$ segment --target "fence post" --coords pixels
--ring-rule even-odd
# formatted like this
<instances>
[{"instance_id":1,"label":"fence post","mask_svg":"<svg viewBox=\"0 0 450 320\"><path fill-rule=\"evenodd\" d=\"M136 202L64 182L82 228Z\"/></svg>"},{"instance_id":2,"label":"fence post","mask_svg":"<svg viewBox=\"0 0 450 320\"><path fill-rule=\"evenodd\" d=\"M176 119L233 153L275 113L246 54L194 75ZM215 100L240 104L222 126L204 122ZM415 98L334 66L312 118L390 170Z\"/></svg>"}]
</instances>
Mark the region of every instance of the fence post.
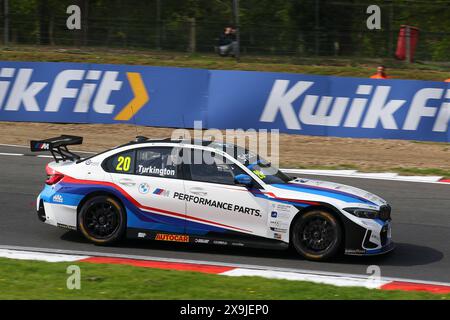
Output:
<instances>
[{"instance_id":1,"label":"fence post","mask_svg":"<svg viewBox=\"0 0 450 320\"><path fill-rule=\"evenodd\" d=\"M319 32L320 26L319 22L320 16L320 5L319 1L321 0L315 0L315 33L314 31L315 37L315 54L316 56L319 55L320 49L319 37L320 33Z\"/></svg>"},{"instance_id":2,"label":"fence post","mask_svg":"<svg viewBox=\"0 0 450 320\"><path fill-rule=\"evenodd\" d=\"M394 5L392 0L389 0L389 20L387 28L388 32L388 52L389 56L392 56L394 52L393 51L394 35L393 28L394 22L393 24L394 18Z\"/></svg>"},{"instance_id":3,"label":"fence post","mask_svg":"<svg viewBox=\"0 0 450 320\"><path fill-rule=\"evenodd\" d=\"M410 49L411 49L410 45L411 37L411 33L410 26L406 26L405 31L405 38L406 44L405 42L406 54L406 61L408 64L411 63L411 54Z\"/></svg>"},{"instance_id":4,"label":"fence post","mask_svg":"<svg viewBox=\"0 0 450 320\"><path fill-rule=\"evenodd\" d=\"M161 0L157 0L156 3L156 49L159 50L161 49Z\"/></svg>"},{"instance_id":5,"label":"fence post","mask_svg":"<svg viewBox=\"0 0 450 320\"><path fill-rule=\"evenodd\" d=\"M233 10L235 23L236 33L236 50L235 54L236 60L238 63L240 60L240 38L239 11L239 0L233 0Z\"/></svg>"},{"instance_id":6,"label":"fence post","mask_svg":"<svg viewBox=\"0 0 450 320\"><path fill-rule=\"evenodd\" d=\"M191 17L193 18L188 18L190 32L189 33L189 52L191 53L195 53L196 51L196 21L195 17Z\"/></svg>"},{"instance_id":7,"label":"fence post","mask_svg":"<svg viewBox=\"0 0 450 320\"><path fill-rule=\"evenodd\" d=\"M4 0L4 45L7 46L9 42L9 5L8 0Z\"/></svg>"}]
</instances>

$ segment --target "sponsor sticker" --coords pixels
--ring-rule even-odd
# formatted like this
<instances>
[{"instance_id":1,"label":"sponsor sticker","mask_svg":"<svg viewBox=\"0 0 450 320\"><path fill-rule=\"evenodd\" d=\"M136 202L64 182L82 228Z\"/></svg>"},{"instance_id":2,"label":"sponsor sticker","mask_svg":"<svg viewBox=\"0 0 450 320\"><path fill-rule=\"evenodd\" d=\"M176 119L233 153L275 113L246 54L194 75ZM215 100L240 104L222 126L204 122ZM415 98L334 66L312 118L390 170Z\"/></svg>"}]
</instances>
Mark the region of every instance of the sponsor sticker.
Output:
<instances>
[{"instance_id":1,"label":"sponsor sticker","mask_svg":"<svg viewBox=\"0 0 450 320\"><path fill-rule=\"evenodd\" d=\"M366 250L360 249L346 249L345 252L345 254L365 254L366 252Z\"/></svg>"},{"instance_id":2,"label":"sponsor sticker","mask_svg":"<svg viewBox=\"0 0 450 320\"><path fill-rule=\"evenodd\" d=\"M290 225L286 222L284 222L276 220L270 220L269 223L270 227L274 228L287 229L289 226Z\"/></svg>"},{"instance_id":3,"label":"sponsor sticker","mask_svg":"<svg viewBox=\"0 0 450 320\"><path fill-rule=\"evenodd\" d=\"M65 224L57 223L57 227L58 227L71 230L76 230L78 229L74 226L70 226Z\"/></svg>"},{"instance_id":4,"label":"sponsor sticker","mask_svg":"<svg viewBox=\"0 0 450 320\"><path fill-rule=\"evenodd\" d=\"M170 191L168 190L163 189L159 188L156 188L153 192L154 195L158 195L168 197L170 196Z\"/></svg>"},{"instance_id":5,"label":"sponsor sticker","mask_svg":"<svg viewBox=\"0 0 450 320\"><path fill-rule=\"evenodd\" d=\"M94 162L90 159L89 159L85 161L85 165L90 166L98 166L99 164L98 162Z\"/></svg>"},{"instance_id":6,"label":"sponsor sticker","mask_svg":"<svg viewBox=\"0 0 450 320\"><path fill-rule=\"evenodd\" d=\"M214 240L213 243L213 244L218 245L226 245L229 244L225 241L218 240Z\"/></svg>"},{"instance_id":7,"label":"sponsor sticker","mask_svg":"<svg viewBox=\"0 0 450 320\"><path fill-rule=\"evenodd\" d=\"M48 150L50 149L50 147L49 143L39 143L39 142L35 144L35 149Z\"/></svg>"},{"instance_id":8,"label":"sponsor sticker","mask_svg":"<svg viewBox=\"0 0 450 320\"><path fill-rule=\"evenodd\" d=\"M277 203L272 203L272 211L271 218L277 218L283 220L289 220L293 213L297 211L293 206L287 204ZM274 216L273 214L275 211L276 215Z\"/></svg>"},{"instance_id":9,"label":"sponsor sticker","mask_svg":"<svg viewBox=\"0 0 450 320\"><path fill-rule=\"evenodd\" d=\"M194 241L196 243L208 244L210 241L209 239L196 238Z\"/></svg>"},{"instance_id":10,"label":"sponsor sticker","mask_svg":"<svg viewBox=\"0 0 450 320\"><path fill-rule=\"evenodd\" d=\"M245 246L244 243L233 242L231 245L233 246L237 246L241 247Z\"/></svg>"},{"instance_id":11,"label":"sponsor sticker","mask_svg":"<svg viewBox=\"0 0 450 320\"><path fill-rule=\"evenodd\" d=\"M149 192L150 188L148 184L146 183L141 183L138 187L139 192L142 194L147 194Z\"/></svg>"},{"instance_id":12,"label":"sponsor sticker","mask_svg":"<svg viewBox=\"0 0 450 320\"><path fill-rule=\"evenodd\" d=\"M63 203L64 200L63 199L62 195L58 194L55 194L52 199L53 201L54 202L59 203Z\"/></svg>"},{"instance_id":13,"label":"sponsor sticker","mask_svg":"<svg viewBox=\"0 0 450 320\"><path fill-rule=\"evenodd\" d=\"M155 240L162 241L182 242L185 243L189 242L189 236L187 235L168 234L163 234L159 233L155 235Z\"/></svg>"}]
</instances>

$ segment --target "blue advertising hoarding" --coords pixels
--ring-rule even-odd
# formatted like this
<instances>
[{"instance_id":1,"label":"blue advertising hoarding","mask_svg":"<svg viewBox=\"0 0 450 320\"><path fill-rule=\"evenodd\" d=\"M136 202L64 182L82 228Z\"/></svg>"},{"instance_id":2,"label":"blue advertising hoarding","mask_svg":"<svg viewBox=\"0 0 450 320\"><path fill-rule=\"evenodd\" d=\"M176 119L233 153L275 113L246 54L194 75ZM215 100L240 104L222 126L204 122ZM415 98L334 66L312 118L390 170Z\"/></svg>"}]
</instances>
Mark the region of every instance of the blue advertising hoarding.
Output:
<instances>
[{"instance_id":1,"label":"blue advertising hoarding","mask_svg":"<svg viewBox=\"0 0 450 320\"><path fill-rule=\"evenodd\" d=\"M443 82L404 80L378 80L372 79L261 72L209 70L178 68L72 63L0 62L0 121L22 121L76 123L132 123L149 126L192 128L196 120L202 122L204 128L278 129L282 132L294 134L348 137L421 140L450 142L449 126L450 114L450 84Z\"/></svg>"},{"instance_id":2,"label":"blue advertising hoarding","mask_svg":"<svg viewBox=\"0 0 450 320\"><path fill-rule=\"evenodd\" d=\"M450 141L448 124L450 119L450 83L440 82L405 80L382 80L342 77L320 76L279 73L260 73L240 71L211 71L210 95L208 103L208 125L219 129L233 127L278 129L282 132L297 134L346 137L406 139L411 140Z\"/></svg>"},{"instance_id":3,"label":"blue advertising hoarding","mask_svg":"<svg viewBox=\"0 0 450 320\"><path fill-rule=\"evenodd\" d=\"M95 64L67 63L0 62L0 120L7 121L66 122L75 123L136 123L143 125L174 127L184 127L196 120L202 120L202 115L206 117L207 93L209 75L206 70Z\"/></svg>"}]
</instances>

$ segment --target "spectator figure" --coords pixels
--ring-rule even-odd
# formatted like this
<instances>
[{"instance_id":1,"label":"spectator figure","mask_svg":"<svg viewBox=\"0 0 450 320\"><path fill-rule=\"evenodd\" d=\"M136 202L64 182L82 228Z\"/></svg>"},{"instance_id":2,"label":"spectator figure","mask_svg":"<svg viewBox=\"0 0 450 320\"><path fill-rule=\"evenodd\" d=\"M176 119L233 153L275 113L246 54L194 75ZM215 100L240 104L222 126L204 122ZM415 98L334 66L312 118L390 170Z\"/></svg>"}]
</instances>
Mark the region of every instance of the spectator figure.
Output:
<instances>
[{"instance_id":1,"label":"spectator figure","mask_svg":"<svg viewBox=\"0 0 450 320\"><path fill-rule=\"evenodd\" d=\"M385 66L381 65L377 67L377 73L371 76L370 78L375 79L387 79L389 78L385 72L386 70Z\"/></svg>"},{"instance_id":2,"label":"spectator figure","mask_svg":"<svg viewBox=\"0 0 450 320\"><path fill-rule=\"evenodd\" d=\"M220 35L219 39L219 43L218 52L220 56L225 57L230 55L230 56L234 57L236 53L237 42L236 41L236 30L231 27L227 27L223 30L225 31Z\"/></svg>"},{"instance_id":3,"label":"spectator figure","mask_svg":"<svg viewBox=\"0 0 450 320\"><path fill-rule=\"evenodd\" d=\"M449 78L445 80L443 81L445 82L449 82L450 84L450 78Z\"/></svg>"}]
</instances>

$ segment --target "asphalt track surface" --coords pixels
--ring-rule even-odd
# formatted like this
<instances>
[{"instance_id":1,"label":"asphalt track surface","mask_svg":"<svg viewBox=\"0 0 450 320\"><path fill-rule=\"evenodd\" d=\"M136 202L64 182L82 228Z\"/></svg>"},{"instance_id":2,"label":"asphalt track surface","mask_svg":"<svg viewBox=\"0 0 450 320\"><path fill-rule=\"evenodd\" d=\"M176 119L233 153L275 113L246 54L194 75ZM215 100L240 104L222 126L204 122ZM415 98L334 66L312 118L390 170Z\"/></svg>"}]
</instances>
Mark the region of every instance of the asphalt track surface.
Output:
<instances>
[{"instance_id":1,"label":"asphalt track surface","mask_svg":"<svg viewBox=\"0 0 450 320\"><path fill-rule=\"evenodd\" d=\"M368 190L388 200L393 208L393 238L397 245L394 251L384 256L366 257L342 256L330 262L311 262L298 257L294 251L261 250L200 245L191 245L150 241L126 240L113 247L97 246L89 243L77 232L60 229L43 223L38 220L35 211L35 199L43 186L45 178L45 166L51 159L32 156L17 156L5 155L1 153L28 153L25 148L0 146L0 245L20 246L85 251L184 259L228 263L234 263L285 268L359 274L365 275L368 265L378 265L381 269L381 276L431 281L450 282L450 184L439 184L321 176L316 177L308 175L303 177L339 182Z\"/></svg>"}]
</instances>

